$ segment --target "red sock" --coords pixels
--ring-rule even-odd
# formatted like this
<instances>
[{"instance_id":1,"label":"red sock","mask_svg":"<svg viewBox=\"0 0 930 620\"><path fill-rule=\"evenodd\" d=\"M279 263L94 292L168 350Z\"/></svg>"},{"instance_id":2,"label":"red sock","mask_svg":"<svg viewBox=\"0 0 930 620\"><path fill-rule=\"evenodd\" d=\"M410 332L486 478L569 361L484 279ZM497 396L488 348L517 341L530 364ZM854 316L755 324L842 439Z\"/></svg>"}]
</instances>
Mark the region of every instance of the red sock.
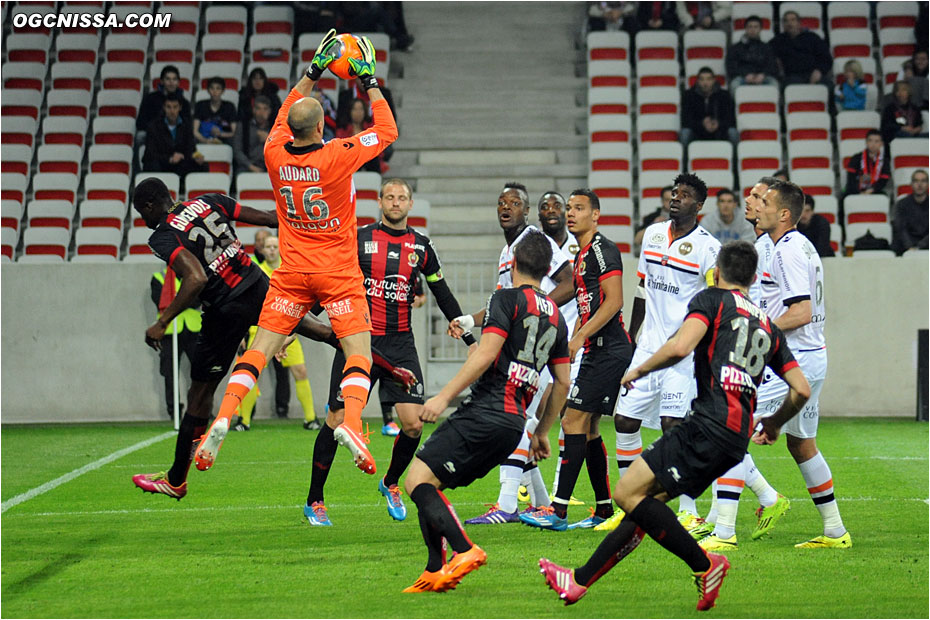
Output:
<instances>
[{"instance_id":1,"label":"red sock","mask_svg":"<svg viewBox=\"0 0 930 620\"><path fill-rule=\"evenodd\" d=\"M236 412L244 398L255 385L261 372L266 364L265 356L258 350L247 350L239 359L234 367L233 372L229 380L217 417L230 420Z\"/></svg>"},{"instance_id":2,"label":"red sock","mask_svg":"<svg viewBox=\"0 0 930 620\"><path fill-rule=\"evenodd\" d=\"M345 405L345 424L351 429L360 434L362 433L361 413L367 402L371 385L370 372L371 361L362 355L352 355L347 358L343 372L343 378L340 385Z\"/></svg>"}]
</instances>

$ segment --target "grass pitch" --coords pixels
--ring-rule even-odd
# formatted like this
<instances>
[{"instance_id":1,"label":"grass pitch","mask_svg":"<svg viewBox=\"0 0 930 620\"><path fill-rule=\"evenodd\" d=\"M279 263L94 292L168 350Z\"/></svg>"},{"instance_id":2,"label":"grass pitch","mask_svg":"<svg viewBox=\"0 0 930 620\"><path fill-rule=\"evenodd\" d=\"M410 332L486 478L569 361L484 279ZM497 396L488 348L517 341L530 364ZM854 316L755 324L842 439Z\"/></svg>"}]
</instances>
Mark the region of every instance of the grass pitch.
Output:
<instances>
[{"instance_id":1,"label":"grass pitch","mask_svg":"<svg viewBox=\"0 0 930 620\"><path fill-rule=\"evenodd\" d=\"M334 528L312 528L301 513L309 482L311 453L315 433L302 430L299 421L258 421L250 433L231 433L212 471L191 473L188 496L181 501L141 493L129 480L134 473L157 471L171 464L173 437L133 452L6 510L8 500L121 449L166 432L166 424L2 427L2 617L413 617L635 617L695 617L696 594L686 565L649 540L594 586L583 601L566 609L545 586L535 562L541 555L570 566L584 562L603 536L596 531L542 532L517 524L467 527L469 535L490 554L488 565L467 577L456 591L444 594L401 595L424 568L425 554L412 501L406 522L392 522L377 488L377 479L358 472L341 448L328 482L326 498ZM744 492L737 528L741 548L728 553L732 568L712 617L928 617L928 426L905 420L822 420L818 442L832 470L842 516L854 539L852 550L794 550L793 544L821 533L819 516L784 445L751 448L757 464L772 485L792 499L792 509L767 539L751 541L756 498ZM463 520L480 513L498 496L496 472L468 488L447 493ZM387 468L392 440L373 435L371 447L381 471ZM587 476L582 472L575 495L593 502ZM609 419L601 428L610 447L614 433ZM545 478L550 482L555 463L551 459L542 465ZM572 507L570 520L586 517L585 507ZM697 503L703 512L709 507L709 491Z\"/></svg>"}]
</instances>

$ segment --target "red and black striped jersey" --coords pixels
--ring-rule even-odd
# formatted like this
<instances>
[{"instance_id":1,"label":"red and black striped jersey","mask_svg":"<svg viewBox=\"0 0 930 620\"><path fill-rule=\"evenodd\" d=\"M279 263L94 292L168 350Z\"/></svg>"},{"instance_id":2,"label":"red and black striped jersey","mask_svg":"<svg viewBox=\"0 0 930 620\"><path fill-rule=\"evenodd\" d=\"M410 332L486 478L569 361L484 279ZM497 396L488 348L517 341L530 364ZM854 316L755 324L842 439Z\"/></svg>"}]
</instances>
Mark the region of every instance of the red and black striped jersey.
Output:
<instances>
[{"instance_id":1,"label":"red and black striped jersey","mask_svg":"<svg viewBox=\"0 0 930 620\"><path fill-rule=\"evenodd\" d=\"M573 280L580 324L585 325L599 309L604 300L604 294L600 283L611 277L622 277L623 269L621 255L618 246L599 232L595 232L591 242L579 250L574 259L573 270ZM622 308L594 335L585 340L584 350L588 351L593 340L598 340L598 346L606 346L629 343L630 339L623 325Z\"/></svg>"},{"instance_id":2,"label":"red and black striped jersey","mask_svg":"<svg viewBox=\"0 0 930 620\"><path fill-rule=\"evenodd\" d=\"M435 249L427 236L409 227L403 230L394 230L379 222L358 228L358 260L363 274L372 322L372 334L381 335L406 332L410 331L410 311L415 298L414 290L420 274L431 284L442 280L441 264Z\"/></svg>"},{"instance_id":3,"label":"red and black striped jersey","mask_svg":"<svg viewBox=\"0 0 930 620\"><path fill-rule=\"evenodd\" d=\"M148 243L154 254L171 266L180 251L185 248L200 262L208 278L206 285L200 295L201 302L210 305L220 304L234 298L264 275L252 261L229 223L239 218L240 204L231 197L220 194L204 194L195 199L176 203L170 208L149 238Z\"/></svg>"},{"instance_id":4,"label":"red and black striped jersey","mask_svg":"<svg viewBox=\"0 0 930 620\"><path fill-rule=\"evenodd\" d=\"M779 376L798 365L792 354L782 331L774 325L766 314L738 290L711 288L698 293L689 304L686 320L696 318L708 326L707 332L697 346L694 354L695 374L698 391L692 406L695 418L700 419L712 438L720 447L738 458L744 453L754 429L753 418L757 402L757 390L766 364Z\"/></svg>"},{"instance_id":5,"label":"red and black striped jersey","mask_svg":"<svg viewBox=\"0 0 930 620\"><path fill-rule=\"evenodd\" d=\"M466 403L496 414L500 412L507 423L518 429L523 429L526 411L539 387L539 373L546 367L569 362L566 324L556 304L542 291L531 286L525 285L518 288L499 289L492 294L488 301L482 333L494 333L506 338L501 350L493 363L471 387L471 393Z\"/></svg>"}]
</instances>

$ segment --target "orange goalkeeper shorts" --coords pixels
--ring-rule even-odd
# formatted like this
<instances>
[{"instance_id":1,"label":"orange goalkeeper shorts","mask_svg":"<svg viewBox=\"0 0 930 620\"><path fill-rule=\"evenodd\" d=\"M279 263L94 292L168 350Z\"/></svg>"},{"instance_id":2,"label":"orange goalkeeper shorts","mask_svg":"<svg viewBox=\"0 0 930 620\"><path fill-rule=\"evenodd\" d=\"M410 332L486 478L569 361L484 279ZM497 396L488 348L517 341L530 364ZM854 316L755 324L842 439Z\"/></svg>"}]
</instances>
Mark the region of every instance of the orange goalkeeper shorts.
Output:
<instances>
[{"instance_id":1,"label":"orange goalkeeper shorts","mask_svg":"<svg viewBox=\"0 0 930 620\"><path fill-rule=\"evenodd\" d=\"M361 271L357 266L354 271L317 274L287 271L281 267L273 272L258 324L262 328L281 334L290 334L306 313L319 302L328 314L335 335L339 338L371 330L371 321Z\"/></svg>"}]
</instances>

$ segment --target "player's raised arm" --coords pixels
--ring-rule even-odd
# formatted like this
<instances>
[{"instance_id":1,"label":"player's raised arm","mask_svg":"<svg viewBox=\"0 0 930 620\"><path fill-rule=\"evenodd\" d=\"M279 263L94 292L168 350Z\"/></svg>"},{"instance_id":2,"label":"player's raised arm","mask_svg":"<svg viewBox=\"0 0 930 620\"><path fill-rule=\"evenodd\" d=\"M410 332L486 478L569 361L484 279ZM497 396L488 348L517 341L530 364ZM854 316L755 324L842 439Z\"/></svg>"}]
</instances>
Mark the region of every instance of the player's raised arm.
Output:
<instances>
[{"instance_id":1,"label":"player's raised arm","mask_svg":"<svg viewBox=\"0 0 930 620\"><path fill-rule=\"evenodd\" d=\"M629 370L621 380L622 385L629 389L633 381L645 376L654 371L672 366L691 354L707 332L708 326L706 319L698 318L692 315L688 317L679 329L660 349L637 368Z\"/></svg>"}]
</instances>

